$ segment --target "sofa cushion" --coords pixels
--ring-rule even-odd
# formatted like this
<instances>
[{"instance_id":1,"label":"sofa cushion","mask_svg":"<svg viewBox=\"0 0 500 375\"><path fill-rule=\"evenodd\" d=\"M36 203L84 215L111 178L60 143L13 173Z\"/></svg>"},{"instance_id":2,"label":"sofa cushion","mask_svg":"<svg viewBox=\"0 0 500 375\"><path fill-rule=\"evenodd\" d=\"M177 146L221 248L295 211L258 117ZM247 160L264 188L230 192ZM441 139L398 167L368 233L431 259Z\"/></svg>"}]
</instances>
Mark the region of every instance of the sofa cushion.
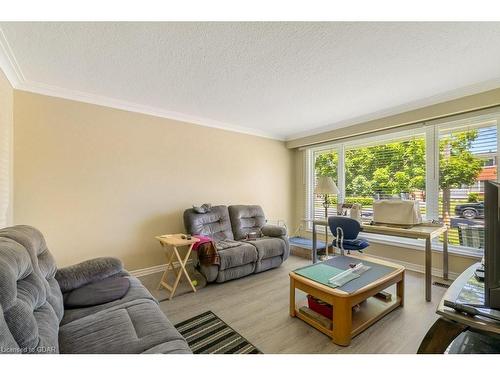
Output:
<instances>
[{"instance_id":1,"label":"sofa cushion","mask_svg":"<svg viewBox=\"0 0 500 375\"><path fill-rule=\"evenodd\" d=\"M76 320L64 325L60 329L59 344L61 353L101 353L105 354L120 353L130 353L128 354L147 352L169 352L170 347L174 353L191 353L185 340L164 315L154 301L140 299L103 310Z\"/></svg>"},{"instance_id":2,"label":"sofa cushion","mask_svg":"<svg viewBox=\"0 0 500 375\"><path fill-rule=\"evenodd\" d=\"M126 304L125 303L139 299L148 299L153 301L157 301L155 299L136 277L130 276L125 277L129 280L130 286L125 295L120 299L99 305L88 307L66 309L63 318L61 322L61 326L75 320L115 306Z\"/></svg>"},{"instance_id":3,"label":"sofa cushion","mask_svg":"<svg viewBox=\"0 0 500 375\"><path fill-rule=\"evenodd\" d=\"M215 281L218 283L222 283L231 280L241 278L254 273L257 263L250 263L244 265L226 269L219 272Z\"/></svg>"},{"instance_id":4,"label":"sofa cushion","mask_svg":"<svg viewBox=\"0 0 500 375\"><path fill-rule=\"evenodd\" d=\"M208 236L215 240L234 239L229 218L228 207L222 205L212 207L210 212L204 213L197 213L193 208L185 210L183 216L185 229L188 233L193 235L198 234Z\"/></svg>"},{"instance_id":5,"label":"sofa cushion","mask_svg":"<svg viewBox=\"0 0 500 375\"><path fill-rule=\"evenodd\" d=\"M0 302L2 318L9 332L0 335L0 346L7 350L16 350L21 353L29 352L40 353L53 353L58 352L58 335L59 323L63 314L63 299L57 282L54 277L56 270L56 265L46 246L45 241L41 233L33 227L25 226L16 226L0 230Z\"/></svg>"},{"instance_id":6,"label":"sofa cushion","mask_svg":"<svg viewBox=\"0 0 500 375\"><path fill-rule=\"evenodd\" d=\"M274 237L262 237L255 240L247 241L247 243L253 245L257 250L259 260L283 255L286 249L286 244L284 240L280 238Z\"/></svg>"},{"instance_id":7,"label":"sofa cushion","mask_svg":"<svg viewBox=\"0 0 500 375\"><path fill-rule=\"evenodd\" d=\"M125 277L112 277L94 282L73 290L66 295L64 299L65 308L73 308L94 306L114 301L120 299L128 292L130 285L129 279Z\"/></svg>"},{"instance_id":8,"label":"sofa cushion","mask_svg":"<svg viewBox=\"0 0 500 375\"><path fill-rule=\"evenodd\" d=\"M258 258L257 250L256 247L248 243L242 243L241 245L223 250L218 251L220 258L220 265L219 269L223 270L247 264L256 262Z\"/></svg>"},{"instance_id":9,"label":"sofa cushion","mask_svg":"<svg viewBox=\"0 0 500 375\"><path fill-rule=\"evenodd\" d=\"M277 256L275 257L267 258L263 259L256 263L256 267L254 272L257 273L265 271L280 266L283 262L283 260L281 256Z\"/></svg>"},{"instance_id":10,"label":"sofa cushion","mask_svg":"<svg viewBox=\"0 0 500 375\"><path fill-rule=\"evenodd\" d=\"M262 227L261 231L264 236L275 237L287 236L287 229L284 227L276 225L269 225L267 224Z\"/></svg>"},{"instance_id":11,"label":"sofa cushion","mask_svg":"<svg viewBox=\"0 0 500 375\"><path fill-rule=\"evenodd\" d=\"M266 221L264 213L261 207L257 205L233 205L228 207L232 230L235 240L240 240L245 239L248 233L253 232L260 233L262 227L265 225Z\"/></svg>"}]
</instances>

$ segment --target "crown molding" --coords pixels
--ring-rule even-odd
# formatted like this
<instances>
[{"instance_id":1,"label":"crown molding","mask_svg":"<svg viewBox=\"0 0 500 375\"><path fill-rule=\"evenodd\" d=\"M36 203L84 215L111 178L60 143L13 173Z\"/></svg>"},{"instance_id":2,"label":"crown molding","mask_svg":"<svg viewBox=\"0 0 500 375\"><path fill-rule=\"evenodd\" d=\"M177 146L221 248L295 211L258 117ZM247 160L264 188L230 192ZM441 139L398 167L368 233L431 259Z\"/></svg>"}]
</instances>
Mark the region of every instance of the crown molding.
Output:
<instances>
[{"instance_id":1,"label":"crown molding","mask_svg":"<svg viewBox=\"0 0 500 375\"><path fill-rule=\"evenodd\" d=\"M35 82L23 81L14 88L20 91L24 91L54 97L92 104L131 112L144 114L162 118L174 120L222 130L276 140L284 141L284 138L274 134L249 128L234 125L210 119L199 117L177 112L165 110L161 108L143 105L135 103L98 95Z\"/></svg>"},{"instance_id":2,"label":"crown molding","mask_svg":"<svg viewBox=\"0 0 500 375\"><path fill-rule=\"evenodd\" d=\"M291 135L284 139L288 142L298 140L309 137L359 124L389 117L435 105L462 98L468 96L479 94L494 89L500 88L500 78L496 78L491 80L481 82L442 93L430 97L393 107L354 118L324 126L315 127L311 129Z\"/></svg>"},{"instance_id":3,"label":"crown molding","mask_svg":"<svg viewBox=\"0 0 500 375\"><path fill-rule=\"evenodd\" d=\"M13 88L17 88L25 79L8 42L2 29L0 27L0 67L9 81Z\"/></svg>"},{"instance_id":4,"label":"crown molding","mask_svg":"<svg viewBox=\"0 0 500 375\"><path fill-rule=\"evenodd\" d=\"M28 81L23 74L2 29L0 27L0 68L5 74L14 89L43 95L87 103L116 109L184 122L212 128L266 138L275 140L284 141L284 137L272 133L226 123L215 120L167 110L161 108L139 104L109 97L94 94L55 86L37 82Z\"/></svg>"}]
</instances>

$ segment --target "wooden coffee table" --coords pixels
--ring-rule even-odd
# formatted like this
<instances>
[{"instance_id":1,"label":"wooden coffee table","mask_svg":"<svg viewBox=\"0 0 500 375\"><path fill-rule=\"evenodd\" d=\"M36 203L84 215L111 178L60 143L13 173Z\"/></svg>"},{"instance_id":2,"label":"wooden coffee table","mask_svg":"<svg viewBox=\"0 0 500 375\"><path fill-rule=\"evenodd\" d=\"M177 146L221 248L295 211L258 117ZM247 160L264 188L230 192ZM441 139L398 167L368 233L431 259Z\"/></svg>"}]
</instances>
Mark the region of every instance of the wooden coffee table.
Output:
<instances>
[{"instance_id":1,"label":"wooden coffee table","mask_svg":"<svg viewBox=\"0 0 500 375\"><path fill-rule=\"evenodd\" d=\"M291 317L297 317L330 337L334 343L343 346L348 346L352 338L359 334L391 311L404 304L404 276L405 270L403 266L384 261L364 255L350 255L354 262L365 261L390 267L394 269L385 275L353 292L348 293L338 288L333 288L300 275L293 271L289 274L290 278L290 313ZM317 298L333 306L332 323L333 329L329 329L310 317L301 312L296 304L295 289L298 289ZM373 296L396 283L396 295L388 301L382 300ZM360 304L360 310L353 313L353 306ZM303 301L301 305L307 305L307 301Z\"/></svg>"}]
</instances>

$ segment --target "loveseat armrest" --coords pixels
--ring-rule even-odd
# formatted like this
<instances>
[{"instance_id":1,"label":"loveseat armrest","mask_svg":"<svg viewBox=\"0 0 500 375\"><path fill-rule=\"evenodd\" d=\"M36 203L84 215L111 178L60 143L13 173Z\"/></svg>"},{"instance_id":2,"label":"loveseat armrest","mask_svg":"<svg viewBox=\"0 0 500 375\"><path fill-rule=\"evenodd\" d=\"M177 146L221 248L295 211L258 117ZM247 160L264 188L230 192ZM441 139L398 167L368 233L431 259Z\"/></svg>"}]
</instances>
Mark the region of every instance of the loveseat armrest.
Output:
<instances>
[{"instance_id":1,"label":"loveseat armrest","mask_svg":"<svg viewBox=\"0 0 500 375\"><path fill-rule=\"evenodd\" d=\"M58 282L62 292L65 293L83 286L92 282L99 281L111 276L120 275L129 275L123 268L123 264L119 259L110 257L101 257L82 262L74 265L58 269L55 277Z\"/></svg>"},{"instance_id":2,"label":"loveseat armrest","mask_svg":"<svg viewBox=\"0 0 500 375\"><path fill-rule=\"evenodd\" d=\"M279 238L284 241L285 245L284 251L282 255L282 258L284 262L289 256L290 250L289 240L287 235L287 231L286 227L275 225L265 224L261 229L261 233L265 236Z\"/></svg>"},{"instance_id":3,"label":"loveseat armrest","mask_svg":"<svg viewBox=\"0 0 500 375\"><path fill-rule=\"evenodd\" d=\"M276 225L272 225L266 224L261 229L262 234L266 236L273 237L282 237L287 235L287 229L284 227Z\"/></svg>"}]
</instances>

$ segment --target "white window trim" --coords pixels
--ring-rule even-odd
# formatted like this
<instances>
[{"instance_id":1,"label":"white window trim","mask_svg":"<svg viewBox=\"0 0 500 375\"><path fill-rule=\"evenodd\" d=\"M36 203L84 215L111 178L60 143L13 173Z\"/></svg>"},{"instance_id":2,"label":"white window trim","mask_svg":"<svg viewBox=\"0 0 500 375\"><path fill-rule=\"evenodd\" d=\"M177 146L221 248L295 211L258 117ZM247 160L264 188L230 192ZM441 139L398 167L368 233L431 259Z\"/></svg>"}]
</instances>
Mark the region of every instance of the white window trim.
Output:
<instances>
[{"instance_id":1,"label":"white window trim","mask_svg":"<svg viewBox=\"0 0 500 375\"><path fill-rule=\"evenodd\" d=\"M368 240L373 243L405 248L425 252L425 245L424 240L411 239L402 237L397 237L377 234L360 232L360 236ZM483 251L479 249L462 246L457 246L449 244L448 249L449 254L452 254L474 259L481 259L483 255ZM442 253L443 249L443 245L434 241L430 243L432 252ZM324 234L324 227L318 226L316 228L318 234ZM312 233L312 229L306 229L306 232Z\"/></svg>"},{"instance_id":2,"label":"white window trim","mask_svg":"<svg viewBox=\"0 0 500 375\"><path fill-rule=\"evenodd\" d=\"M427 198L426 205L426 218L430 220L438 218L439 206L439 127L444 124L457 123L466 123L471 120L476 121L480 117L497 121L497 157L500 161L500 117L499 108L493 108L471 114L459 115L432 121L425 123L415 124L405 130L395 131L386 131L371 135L357 136L352 138L332 142L319 146L306 148L305 166L306 184L306 202L305 212L308 219L313 218L314 193L312 189L315 177L314 170L314 153L334 149L338 152L338 178L337 185L339 189L338 201L342 202L345 196L345 148L376 142L425 133L426 147L426 193ZM363 234L364 237L374 242L424 251L421 241L417 240L401 238L372 234ZM476 259L482 257L483 250L461 246L457 246L449 244L448 249L449 253ZM432 252L442 252L442 244L432 241ZM307 232L312 232L312 224L309 220L305 228ZM500 183L500 163L497 163L497 179ZM324 228L318 227L318 233L324 233ZM366 142L369 136L370 141Z\"/></svg>"}]
</instances>

